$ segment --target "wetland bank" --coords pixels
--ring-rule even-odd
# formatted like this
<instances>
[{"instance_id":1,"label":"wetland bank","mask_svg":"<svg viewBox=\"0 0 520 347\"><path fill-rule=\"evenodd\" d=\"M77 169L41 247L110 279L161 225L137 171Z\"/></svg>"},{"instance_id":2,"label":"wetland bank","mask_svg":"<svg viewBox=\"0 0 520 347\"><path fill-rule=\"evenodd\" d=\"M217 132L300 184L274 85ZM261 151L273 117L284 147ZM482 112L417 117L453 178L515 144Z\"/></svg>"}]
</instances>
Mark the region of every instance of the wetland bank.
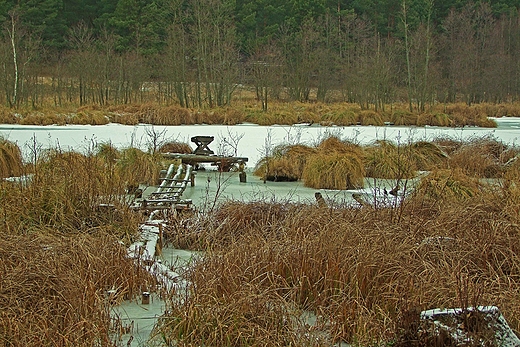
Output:
<instances>
[{"instance_id":1,"label":"wetland bank","mask_svg":"<svg viewBox=\"0 0 520 347\"><path fill-rule=\"evenodd\" d=\"M114 337L126 326L115 326L109 310L127 299L138 301L143 290L162 295L165 305L148 345L275 346L285 345L322 346L343 342L362 345L407 345L413 340L428 345L416 327L419 311L440 307L498 306L514 331L520 328L518 305L520 195L518 163L511 159L518 155L514 118L494 129L467 128L459 129L429 128L409 130L386 127L323 128L313 127L275 127L259 136L261 127L246 124L240 127L210 126L167 128L169 137L179 141L195 135L216 135L215 149L220 148L219 138L250 131L238 144L238 156L249 156L252 166L268 155L271 169L277 168L288 152L274 149L296 133L301 142L316 152L329 136L352 130L337 139L342 144L359 147L365 172L377 177L366 178L364 190L392 187L399 178L402 191L412 176L405 168L431 172L419 180L401 204L357 206L347 199L330 199L345 189L304 187L302 181L290 182L265 182L248 171L248 182L240 184L235 173L202 172L192 192L196 211L168 219L163 230L169 248L201 251L203 256L193 260L189 268L171 264L186 283L185 291L166 291L156 278L128 258L126 247L138 239L137 228L144 218L128 208L127 182L153 187L164 164L162 157L129 145L149 146L144 126L120 128L116 125L95 127L27 128L24 141L17 125L4 132L8 140L15 140L21 152L4 147L4 153L16 153L3 161L7 177L31 173L31 183L2 181L2 229L0 302L2 306L0 337L11 346L60 345L64 346L123 345L137 333L124 334L121 340ZM414 151L423 139L442 147L447 156L417 156ZM319 207L314 201L314 191L323 191L329 206ZM310 325L302 316L312 311L317 319ZM348 152L328 146L327 153ZM449 243L423 241L449 238ZM98 208L109 203L114 209ZM278 198L278 189L288 193ZM108 290L116 295L107 299Z\"/></svg>"}]
</instances>

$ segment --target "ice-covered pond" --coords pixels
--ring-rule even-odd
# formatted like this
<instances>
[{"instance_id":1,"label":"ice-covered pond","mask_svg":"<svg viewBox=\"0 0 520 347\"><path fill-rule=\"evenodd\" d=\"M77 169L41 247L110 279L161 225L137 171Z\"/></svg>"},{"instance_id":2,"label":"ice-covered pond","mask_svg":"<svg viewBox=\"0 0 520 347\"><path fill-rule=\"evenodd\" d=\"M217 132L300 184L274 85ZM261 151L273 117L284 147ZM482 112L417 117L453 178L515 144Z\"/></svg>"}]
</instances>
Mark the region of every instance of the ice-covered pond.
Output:
<instances>
[{"instance_id":1,"label":"ice-covered pond","mask_svg":"<svg viewBox=\"0 0 520 347\"><path fill-rule=\"evenodd\" d=\"M233 150L226 143L238 142L235 155L249 158L248 167L253 167L269 148L282 143L294 143L315 144L325 137L332 135L366 144L376 140L384 139L406 143L412 141L431 140L442 135L458 139L467 139L473 137L493 136L507 144L517 144L520 137L520 118L496 118L498 127L493 129L472 127L455 128L431 127L372 126L328 127L302 125L288 126L262 126L251 124L243 124L231 126L212 125L155 126L143 124L132 126L113 124L95 126L87 125L47 126L32 126L0 124L0 136L16 143L27 153L35 144L41 148L59 148L67 150L87 151L97 144L108 142L119 148L135 146L144 150L151 146L153 135L158 136L161 141L174 140L189 143L192 136L205 135L215 137L209 147L218 154L224 150Z\"/></svg>"},{"instance_id":2,"label":"ice-covered pond","mask_svg":"<svg viewBox=\"0 0 520 347\"><path fill-rule=\"evenodd\" d=\"M244 124L232 126L208 125L162 126L144 125L128 126L117 124L111 124L99 126L81 125L57 126L44 126L0 125L0 137L17 143L27 156L34 149L58 148L83 152L91 150L98 144L109 142L119 148L134 146L146 150L151 146L153 136L159 136L161 141L173 140L190 143L191 137L199 135L214 136L215 140L209 146L218 154L234 155L249 158L248 167L252 168L260 158L276 145L284 143L294 144L299 143L313 145L329 135L335 135L343 139L348 139L364 144L383 139L404 143L422 140L428 141L440 137L449 137L463 140L475 137L491 136L507 144L517 145L520 135L520 118L502 118L496 119L498 127L493 129L469 127L464 128L373 126L325 127L304 125L286 126L261 126L250 124ZM198 174L196 186L187 188L184 198L193 199L198 208L215 200L214 195L219 190L224 198L242 199L249 200L256 198L298 201L303 202L313 201L316 190L304 187L301 182L268 183L263 184L249 174L247 183L239 183L237 173L222 173L203 172ZM122 325L126 326L131 324L133 328L132 334L124 334L119 344L131 346L144 346L157 318L164 310L164 303L156 295L152 295L150 304L143 305L138 299L114 308L114 316L119 317ZM165 249L162 256L165 264L179 264L189 260L191 253L179 250ZM346 191L322 191L326 199L344 200L353 193ZM236 153L229 153L230 143L235 145ZM380 185L367 183L368 190Z\"/></svg>"}]
</instances>

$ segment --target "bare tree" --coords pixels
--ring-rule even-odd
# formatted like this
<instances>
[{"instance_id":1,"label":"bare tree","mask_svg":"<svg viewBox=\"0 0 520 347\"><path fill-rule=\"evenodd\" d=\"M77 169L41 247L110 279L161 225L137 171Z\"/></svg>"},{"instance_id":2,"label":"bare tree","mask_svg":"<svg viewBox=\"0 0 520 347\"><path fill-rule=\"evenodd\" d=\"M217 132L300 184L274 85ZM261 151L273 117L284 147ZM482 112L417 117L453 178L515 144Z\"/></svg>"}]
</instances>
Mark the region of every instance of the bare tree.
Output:
<instances>
[{"instance_id":1,"label":"bare tree","mask_svg":"<svg viewBox=\"0 0 520 347\"><path fill-rule=\"evenodd\" d=\"M408 13L408 9L407 5L406 0L402 0L402 21L404 33L404 37L405 51L406 60L407 80L407 85L408 97L409 109L411 113L413 111L412 104L412 71L410 57L410 49L409 34Z\"/></svg>"},{"instance_id":2,"label":"bare tree","mask_svg":"<svg viewBox=\"0 0 520 347\"><path fill-rule=\"evenodd\" d=\"M254 55L252 55L248 62L248 73L255 88L257 100L261 102L263 111L267 111L269 98L273 97L277 97L277 92L278 88L282 82L281 78L282 64L282 58L275 44L269 43L259 47Z\"/></svg>"},{"instance_id":3,"label":"bare tree","mask_svg":"<svg viewBox=\"0 0 520 347\"><path fill-rule=\"evenodd\" d=\"M17 40L16 33L17 35L18 14L16 10L10 10L9 13L10 20L10 24L7 28L8 33L11 45L14 72L13 83L12 96L8 99L11 107L17 105L17 101L19 81L18 55L17 52Z\"/></svg>"},{"instance_id":4,"label":"bare tree","mask_svg":"<svg viewBox=\"0 0 520 347\"><path fill-rule=\"evenodd\" d=\"M193 34L191 39L193 43L192 56L196 73L195 78L195 98L197 106L201 107L205 104L210 107L227 105L231 102L231 98L236 86L236 81L238 74L238 51L235 45L236 39L234 26L230 18L231 4L226 0L191 0L193 15L193 24L190 29Z\"/></svg>"}]
</instances>

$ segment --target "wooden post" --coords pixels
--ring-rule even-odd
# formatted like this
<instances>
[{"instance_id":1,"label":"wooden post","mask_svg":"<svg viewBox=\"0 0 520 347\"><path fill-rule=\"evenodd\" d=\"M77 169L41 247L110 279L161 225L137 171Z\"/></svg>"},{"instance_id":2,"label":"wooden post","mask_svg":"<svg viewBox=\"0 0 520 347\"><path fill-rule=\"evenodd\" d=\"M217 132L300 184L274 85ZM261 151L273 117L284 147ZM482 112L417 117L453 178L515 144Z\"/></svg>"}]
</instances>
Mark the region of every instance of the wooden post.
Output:
<instances>
[{"instance_id":1,"label":"wooden post","mask_svg":"<svg viewBox=\"0 0 520 347\"><path fill-rule=\"evenodd\" d=\"M142 295L142 303L143 305L147 305L150 304L150 293L148 292L143 292Z\"/></svg>"},{"instance_id":2,"label":"wooden post","mask_svg":"<svg viewBox=\"0 0 520 347\"><path fill-rule=\"evenodd\" d=\"M158 225L159 233L159 239L156 245L156 256L161 254L162 253L163 239L163 225L162 223Z\"/></svg>"},{"instance_id":3,"label":"wooden post","mask_svg":"<svg viewBox=\"0 0 520 347\"><path fill-rule=\"evenodd\" d=\"M194 187L195 185L195 172L192 172L190 176L190 183L191 187Z\"/></svg>"},{"instance_id":4,"label":"wooden post","mask_svg":"<svg viewBox=\"0 0 520 347\"><path fill-rule=\"evenodd\" d=\"M246 183L246 172L244 171L245 165L243 161L240 161L239 164L239 181L242 183Z\"/></svg>"}]
</instances>

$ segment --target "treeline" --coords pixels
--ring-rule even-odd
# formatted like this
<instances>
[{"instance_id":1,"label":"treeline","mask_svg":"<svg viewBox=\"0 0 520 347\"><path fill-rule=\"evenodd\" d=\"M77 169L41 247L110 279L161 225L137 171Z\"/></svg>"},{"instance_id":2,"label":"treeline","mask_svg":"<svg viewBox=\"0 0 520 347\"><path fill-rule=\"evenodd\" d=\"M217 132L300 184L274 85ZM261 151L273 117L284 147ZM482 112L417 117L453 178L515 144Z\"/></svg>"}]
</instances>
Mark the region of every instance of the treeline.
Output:
<instances>
[{"instance_id":1,"label":"treeline","mask_svg":"<svg viewBox=\"0 0 520 347\"><path fill-rule=\"evenodd\" d=\"M55 106L97 104L120 104L151 101L166 105L175 104L185 107L209 108L230 105L239 86L251 87L263 109L267 109L269 100L288 100L332 102L343 101L358 103L362 108L382 109L390 103L406 101L410 109L422 111L435 102L463 101L467 103L517 101L520 94L520 1L440 1L431 0L331 1L293 0L281 3L270 0L167 0L71 1L47 0L36 2L4 1L0 3L0 19L3 23L0 38L0 102L13 107L28 105L38 107L52 102Z\"/></svg>"}]
</instances>

